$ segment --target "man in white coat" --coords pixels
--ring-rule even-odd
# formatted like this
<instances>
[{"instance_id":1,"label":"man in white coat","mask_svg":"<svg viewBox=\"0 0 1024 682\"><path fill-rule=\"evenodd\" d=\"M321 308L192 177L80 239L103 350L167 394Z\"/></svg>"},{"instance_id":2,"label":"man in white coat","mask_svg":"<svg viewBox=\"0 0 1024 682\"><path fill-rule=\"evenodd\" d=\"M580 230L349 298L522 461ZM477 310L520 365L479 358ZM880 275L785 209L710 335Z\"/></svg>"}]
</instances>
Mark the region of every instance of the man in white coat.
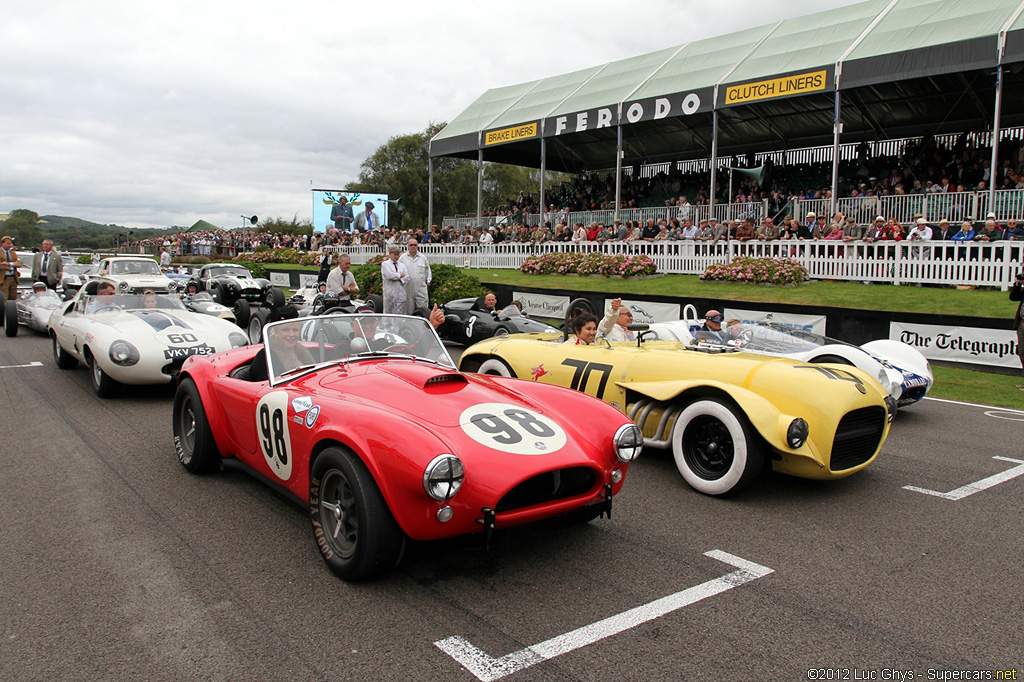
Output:
<instances>
[{"instance_id":1,"label":"man in white coat","mask_svg":"<svg viewBox=\"0 0 1024 682\"><path fill-rule=\"evenodd\" d=\"M389 258L381 263L381 272L383 284L383 313L388 314L405 314L406 296L406 285L409 281L409 275L405 265L400 262L401 248L394 245L388 248Z\"/></svg>"},{"instance_id":2,"label":"man in white coat","mask_svg":"<svg viewBox=\"0 0 1024 682\"><path fill-rule=\"evenodd\" d=\"M418 308L428 309L428 288L432 280L432 275L429 263L424 255L418 252L418 241L414 238L409 238L407 245L407 252L400 257L399 263L404 265L409 275L409 281L406 287L406 313L411 314Z\"/></svg>"}]
</instances>

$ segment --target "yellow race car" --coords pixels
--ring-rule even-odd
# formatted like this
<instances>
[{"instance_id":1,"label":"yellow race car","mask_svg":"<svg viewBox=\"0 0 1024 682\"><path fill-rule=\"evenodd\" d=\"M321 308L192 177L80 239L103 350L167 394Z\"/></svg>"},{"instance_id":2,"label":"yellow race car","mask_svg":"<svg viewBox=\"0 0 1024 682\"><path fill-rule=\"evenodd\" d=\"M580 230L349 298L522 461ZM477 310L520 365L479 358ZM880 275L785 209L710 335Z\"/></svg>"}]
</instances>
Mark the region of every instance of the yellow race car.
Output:
<instances>
[{"instance_id":1,"label":"yellow race car","mask_svg":"<svg viewBox=\"0 0 1024 682\"><path fill-rule=\"evenodd\" d=\"M768 458L774 471L810 479L837 479L856 473L873 462L885 440L896 405L873 377L855 367L831 364L815 364L784 358L771 358L714 347L686 346L674 341L645 340L642 330L637 342L610 343L602 339L590 346L565 343L558 333L519 334L485 340L466 349L460 360L460 370L524 379L568 387L600 398L626 413L643 431L645 446L671 448L680 473L691 487L709 495L726 495L740 490L759 474Z\"/></svg>"}]
</instances>

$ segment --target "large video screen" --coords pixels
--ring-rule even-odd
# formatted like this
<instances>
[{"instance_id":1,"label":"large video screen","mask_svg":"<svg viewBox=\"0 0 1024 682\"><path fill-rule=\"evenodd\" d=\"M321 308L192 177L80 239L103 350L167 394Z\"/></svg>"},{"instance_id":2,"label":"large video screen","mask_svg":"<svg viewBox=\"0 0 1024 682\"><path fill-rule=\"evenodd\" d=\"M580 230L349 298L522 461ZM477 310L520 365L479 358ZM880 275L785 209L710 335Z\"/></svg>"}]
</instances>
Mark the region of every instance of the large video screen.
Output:
<instances>
[{"instance_id":1,"label":"large video screen","mask_svg":"<svg viewBox=\"0 0 1024 682\"><path fill-rule=\"evenodd\" d=\"M376 229L388 225L388 216L389 210L388 195L353 192L339 190L313 189L313 226L315 231L321 232L338 227L348 232L354 231L357 225L365 232L367 221ZM347 214L343 213L340 200L343 196L347 202L347 207L351 209L351 218L346 220ZM368 218L359 216L366 213L368 204L372 204L372 215Z\"/></svg>"}]
</instances>

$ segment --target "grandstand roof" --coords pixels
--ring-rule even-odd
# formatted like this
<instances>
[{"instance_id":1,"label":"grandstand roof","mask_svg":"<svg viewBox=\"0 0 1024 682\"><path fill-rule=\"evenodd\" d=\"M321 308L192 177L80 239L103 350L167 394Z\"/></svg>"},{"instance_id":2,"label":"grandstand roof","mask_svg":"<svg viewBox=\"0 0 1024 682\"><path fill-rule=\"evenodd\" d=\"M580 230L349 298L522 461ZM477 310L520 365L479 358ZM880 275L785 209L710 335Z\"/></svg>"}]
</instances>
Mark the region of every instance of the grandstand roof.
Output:
<instances>
[{"instance_id":1,"label":"grandstand roof","mask_svg":"<svg viewBox=\"0 0 1024 682\"><path fill-rule=\"evenodd\" d=\"M840 93L844 141L988 129L994 117L995 67L1004 63L1002 125L1024 125L1024 21L1021 0L868 0L868 1L682 45L570 73L488 90L432 139L430 155L475 158L482 148L485 160L537 167L540 163L540 138L547 142L547 168L571 171L614 166L617 124L622 123L626 164L710 156L713 109L719 112L719 155L832 144L836 90Z\"/></svg>"}]
</instances>

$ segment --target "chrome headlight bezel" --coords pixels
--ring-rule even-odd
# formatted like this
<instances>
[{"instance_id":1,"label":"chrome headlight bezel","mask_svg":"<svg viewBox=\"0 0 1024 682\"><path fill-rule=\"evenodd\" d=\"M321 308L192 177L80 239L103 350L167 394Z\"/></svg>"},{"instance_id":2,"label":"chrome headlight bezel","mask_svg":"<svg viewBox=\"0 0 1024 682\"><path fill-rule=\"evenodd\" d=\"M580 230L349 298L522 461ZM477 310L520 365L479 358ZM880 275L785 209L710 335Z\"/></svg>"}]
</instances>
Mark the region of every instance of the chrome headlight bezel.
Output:
<instances>
[{"instance_id":1,"label":"chrome headlight bezel","mask_svg":"<svg viewBox=\"0 0 1024 682\"><path fill-rule=\"evenodd\" d=\"M460 458L452 454L443 454L434 458L425 468L423 476L423 487L426 494L431 498L437 501L442 502L450 499L458 493L465 481L465 470L464 465Z\"/></svg>"},{"instance_id":2,"label":"chrome headlight bezel","mask_svg":"<svg viewBox=\"0 0 1024 682\"><path fill-rule=\"evenodd\" d=\"M635 424L627 424L620 427L616 432L614 439L614 444L616 459L625 463L635 460L640 454L643 447L644 440L641 429Z\"/></svg>"},{"instance_id":3,"label":"chrome headlight bezel","mask_svg":"<svg viewBox=\"0 0 1024 682\"><path fill-rule=\"evenodd\" d=\"M232 332L227 336L232 348L239 348L248 345L249 339L245 335L240 332Z\"/></svg>"},{"instance_id":4,"label":"chrome headlight bezel","mask_svg":"<svg viewBox=\"0 0 1024 682\"><path fill-rule=\"evenodd\" d=\"M110 344L108 351L108 356L113 363L119 366L125 367L134 365L138 363L140 359L140 355L138 349L132 344L125 340L117 340Z\"/></svg>"}]
</instances>

